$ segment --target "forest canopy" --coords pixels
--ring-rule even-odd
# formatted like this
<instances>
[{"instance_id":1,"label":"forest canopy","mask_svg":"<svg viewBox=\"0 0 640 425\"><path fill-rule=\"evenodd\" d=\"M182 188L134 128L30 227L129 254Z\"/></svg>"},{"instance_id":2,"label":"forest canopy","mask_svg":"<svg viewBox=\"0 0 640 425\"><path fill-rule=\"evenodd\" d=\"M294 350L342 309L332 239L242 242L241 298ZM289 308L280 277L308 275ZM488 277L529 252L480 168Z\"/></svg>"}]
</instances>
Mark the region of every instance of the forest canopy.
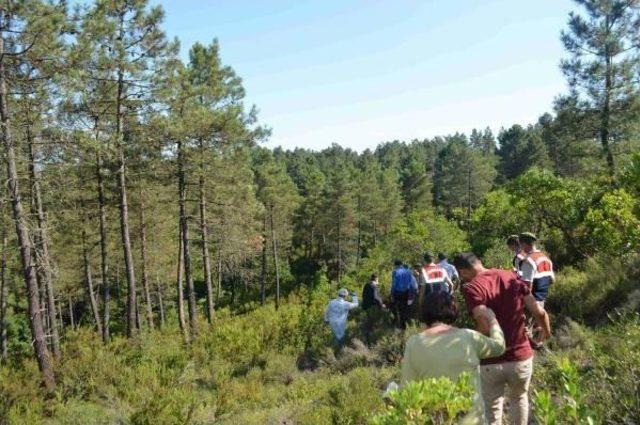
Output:
<instances>
[{"instance_id":1,"label":"forest canopy","mask_svg":"<svg viewBox=\"0 0 640 425\"><path fill-rule=\"evenodd\" d=\"M267 148L262 145L270 137L269 123L261 123L257 107L247 104L241 76L221 59L219 41L196 42L182 58L179 43L163 31L164 11L146 0L96 0L71 8L62 0L11 0L0 6L0 112L3 176L0 191L1 282L0 291L1 382L10 369L24 370L24 380L37 375L49 392L66 388L74 354L82 359L80 343L103 345L96 356L130 338L142 344L161 343L162 334L175 345L168 345L178 360L181 344L190 344L189 356L216 354L216 362L229 362L252 338L233 333L254 326L248 320L283 320L261 336L269 352L299 356L323 345L322 332L303 306L316 313L337 286L360 287L371 273L379 273L385 289L394 258L411 264L419 262L424 251L452 254L471 249L491 266L508 266L510 259L503 238L526 230L536 233L568 286L557 285L564 299L549 302L553 312L585 325L603 324L608 312L625 304L640 251L640 89L640 14L638 1L577 0L561 38L566 51L560 65L569 87L555 99L554 107L531 124L517 123L494 134L489 127L424 139L383 141L373 150L357 152L336 143L323 150ZM594 274L612 264L631 272L588 290L583 301L576 299ZM370 377L353 367L347 367L350 385L377 385L393 373L383 368ZM5 402L12 390L0 385L0 417L20 414L17 401ZM233 411L235 401L216 399L222 412ZM251 370L262 360L257 356L241 360ZM571 367L558 362L560 369L571 372Z\"/></svg>"}]
</instances>

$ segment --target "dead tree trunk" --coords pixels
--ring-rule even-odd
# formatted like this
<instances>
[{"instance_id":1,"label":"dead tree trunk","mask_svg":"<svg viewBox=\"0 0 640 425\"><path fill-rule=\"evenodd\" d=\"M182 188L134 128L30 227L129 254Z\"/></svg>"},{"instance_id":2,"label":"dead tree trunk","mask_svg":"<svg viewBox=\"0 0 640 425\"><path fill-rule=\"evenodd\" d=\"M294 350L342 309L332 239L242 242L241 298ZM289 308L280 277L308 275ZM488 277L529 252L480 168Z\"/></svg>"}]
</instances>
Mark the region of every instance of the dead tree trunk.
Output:
<instances>
[{"instance_id":1,"label":"dead tree trunk","mask_svg":"<svg viewBox=\"0 0 640 425\"><path fill-rule=\"evenodd\" d=\"M46 231L46 220L38 177L35 166L35 157L33 136L31 132L31 124L27 113L26 134L28 149L29 163L28 167L30 183L30 191L32 202L33 213L37 219L37 223L34 238L34 244L35 260L37 268L37 273L45 294L49 326L48 331L53 354L56 359L60 359L60 345L55 306L55 297L53 285L53 276L50 256L48 248L48 241Z\"/></svg>"},{"instance_id":2,"label":"dead tree trunk","mask_svg":"<svg viewBox=\"0 0 640 425\"><path fill-rule=\"evenodd\" d=\"M177 278L176 282L177 288L177 305L179 324L181 330L182 330L185 341L189 343L189 334L186 323L184 304L183 272L183 242L181 226L180 224L179 235L179 251L177 267Z\"/></svg>"},{"instance_id":3,"label":"dead tree trunk","mask_svg":"<svg viewBox=\"0 0 640 425\"><path fill-rule=\"evenodd\" d=\"M145 207L142 198L142 194L141 196L139 217L140 221L140 238L141 260L141 281L145 299L146 314L148 325L150 329L154 329L154 323L152 303L149 286L149 281L147 267L147 253L146 230L146 224L144 212Z\"/></svg>"},{"instance_id":4,"label":"dead tree trunk","mask_svg":"<svg viewBox=\"0 0 640 425\"><path fill-rule=\"evenodd\" d=\"M89 300L97 331L101 335L103 335L102 325L97 301L94 293L91 268L86 241L87 237L84 227L82 230L82 239L83 257L85 280L87 293Z\"/></svg>"},{"instance_id":5,"label":"dead tree trunk","mask_svg":"<svg viewBox=\"0 0 640 425\"><path fill-rule=\"evenodd\" d=\"M40 306L38 296L38 287L36 273L32 265L31 254L32 247L29 239L28 228L22 205L16 163L16 157L14 143L11 133L10 120L7 104L7 98L8 94L6 81L4 37L0 32L0 108L1 136L5 151L5 157L9 194L12 205L12 210L20 254L21 264L28 297L28 308L34 349L40 370L43 376L43 381L47 389L53 389L56 385L54 375L51 366L43 328ZM0 10L0 19L4 18L0 25L0 29L8 28L5 10Z\"/></svg>"},{"instance_id":6,"label":"dead tree trunk","mask_svg":"<svg viewBox=\"0 0 640 425\"><path fill-rule=\"evenodd\" d=\"M179 198L180 222L182 232L183 248L184 273L187 286L187 293L188 309L190 321L191 334L196 336L198 332L197 313L197 309L194 285L191 267L191 263L188 222L186 208L186 183L184 167L184 151L182 142L178 140L177 145L178 164Z\"/></svg>"},{"instance_id":7,"label":"dead tree trunk","mask_svg":"<svg viewBox=\"0 0 640 425\"><path fill-rule=\"evenodd\" d=\"M277 310L279 308L280 300L280 283L279 266L277 248L277 243L275 230L274 225L273 211L274 209L272 205L270 208L270 220L272 239L272 246L274 262L276 281L276 301L275 306Z\"/></svg>"}]
</instances>

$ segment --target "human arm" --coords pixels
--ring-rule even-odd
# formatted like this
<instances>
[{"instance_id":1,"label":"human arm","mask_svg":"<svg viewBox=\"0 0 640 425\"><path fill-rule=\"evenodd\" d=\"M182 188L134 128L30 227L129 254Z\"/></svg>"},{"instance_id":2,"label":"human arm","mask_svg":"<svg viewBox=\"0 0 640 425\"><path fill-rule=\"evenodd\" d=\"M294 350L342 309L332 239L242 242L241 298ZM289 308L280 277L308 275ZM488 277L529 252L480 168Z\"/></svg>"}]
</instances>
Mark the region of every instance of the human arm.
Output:
<instances>
[{"instance_id":1,"label":"human arm","mask_svg":"<svg viewBox=\"0 0 640 425\"><path fill-rule=\"evenodd\" d=\"M445 277L445 282L449 288L449 292L453 294L454 288L455 290L454 285L452 280L447 273L447 274Z\"/></svg>"},{"instance_id":2,"label":"human arm","mask_svg":"<svg viewBox=\"0 0 640 425\"><path fill-rule=\"evenodd\" d=\"M486 298L483 292L479 286L472 283L462 286L462 290L465 300L465 301L470 313L476 324L476 330L485 335L490 335L490 313L487 312L488 308L486 305Z\"/></svg>"},{"instance_id":3,"label":"human arm","mask_svg":"<svg viewBox=\"0 0 640 425\"><path fill-rule=\"evenodd\" d=\"M350 310L358 307L359 303L358 298L356 293L352 292L350 294L352 298L352 302L351 300L350 302L345 300L345 305L347 308L347 310Z\"/></svg>"},{"instance_id":4,"label":"human arm","mask_svg":"<svg viewBox=\"0 0 640 425\"><path fill-rule=\"evenodd\" d=\"M521 279L530 284L532 284L535 273L535 269L536 267L534 263L526 259L521 262L520 273Z\"/></svg>"},{"instance_id":5,"label":"human arm","mask_svg":"<svg viewBox=\"0 0 640 425\"><path fill-rule=\"evenodd\" d=\"M492 310L488 308L485 308L484 314L489 324L489 337L479 332L474 331L470 331L477 354L480 359L484 359L488 358L497 357L503 354L506 349L505 341L503 332Z\"/></svg>"},{"instance_id":6,"label":"human arm","mask_svg":"<svg viewBox=\"0 0 640 425\"><path fill-rule=\"evenodd\" d=\"M532 294L530 294L525 296L524 300L526 308L532 315L538 326L542 331L542 340L545 340L551 337L551 328L549 316L542 306L536 301Z\"/></svg>"},{"instance_id":7,"label":"human arm","mask_svg":"<svg viewBox=\"0 0 640 425\"><path fill-rule=\"evenodd\" d=\"M472 309L471 314L476 324L476 330L480 333L484 335L489 336L491 331L491 320L490 318L493 313L486 305L477 305Z\"/></svg>"}]
</instances>

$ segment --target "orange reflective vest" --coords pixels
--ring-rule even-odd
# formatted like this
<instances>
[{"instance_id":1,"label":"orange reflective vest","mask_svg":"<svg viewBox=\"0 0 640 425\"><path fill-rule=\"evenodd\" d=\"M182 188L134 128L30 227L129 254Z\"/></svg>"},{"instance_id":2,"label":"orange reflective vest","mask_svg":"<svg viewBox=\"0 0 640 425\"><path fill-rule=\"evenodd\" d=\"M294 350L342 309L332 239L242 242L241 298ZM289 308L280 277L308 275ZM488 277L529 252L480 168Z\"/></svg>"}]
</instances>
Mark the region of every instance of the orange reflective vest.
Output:
<instances>
[{"instance_id":1,"label":"orange reflective vest","mask_svg":"<svg viewBox=\"0 0 640 425\"><path fill-rule=\"evenodd\" d=\"M445 269L433 263L423 266L422 271L422 277L423 283L430 285L439 284L446 284L446 280L448 275Z\"/></svg>"},{"instance_id":2,"label":"orange reflective vest","mask_svg":"<svg viewBox=\"0 0 640 425\"><path fill-rule=\"evenodd\" d=\"M548 258L546 254L538 250L534 250L526 255L522 262L522 263L527 262L533 267L534 273L533 280L538 279L546 277L550 277L553 281L555 278L552 261Z\"/></svg>"}]
</instances>

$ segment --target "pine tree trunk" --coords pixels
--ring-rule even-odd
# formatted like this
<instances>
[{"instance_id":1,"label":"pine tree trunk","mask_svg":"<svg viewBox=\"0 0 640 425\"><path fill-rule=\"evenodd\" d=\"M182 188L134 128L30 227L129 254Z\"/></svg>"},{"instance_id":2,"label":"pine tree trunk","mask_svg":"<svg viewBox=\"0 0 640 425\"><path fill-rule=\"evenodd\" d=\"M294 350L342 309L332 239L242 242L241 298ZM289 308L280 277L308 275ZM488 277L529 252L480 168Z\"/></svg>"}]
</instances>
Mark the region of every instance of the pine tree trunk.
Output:
<instances>
[{"instance_id":1,"label":"pine tree trunk","mask_svg":"<svg viewBox=\"0 0 640 425\"><path fill-rule=\"evenodd\" d=\"M117 182L120 199L120 217L121 237L124 255L125 267L125 274L128 286L127 293L127 337L133 337L137 334L136 313L137 298L136 295L136 285L132 253L128 220L128 208L126 187L125 164L124 148L121 140L118 149L118 155L119 161ZM121 124L118 124L120 128L122 130Z\"/></svg>"},{"instance_id":2,"label":"pine tree trunk","mask_svg":"<svg viewBox=\"0 0 640 425\"><path fill-rule=\"evenodd\" d=\"M221 249L222 245L222 241L220 238L218 246L217 263L217 285L216 302L219 302L221 296L222 274L222 254Z\"/></svg>"},{"instance_id":3,"label":"pine tree trunk","mask_svg":"<svg viewBox=\"0 0 640 425\"><path fill-rule=\"evenodd\" d=\"M91 268L89 259L86 241L87 237L84 227L82 230L82 239L83 257L85 280L87 292L97 331L102 336L103 334L102 325L97 301L94 293Z\"/></svg>"},{"instance_id":4,"label":"pine tree trunk","mask_svg":"<svg viewBox=\"0 0 640 425\"><path fill-rule=\"evenodd\" d=\"M606 70L605 68L605 85L604 92L605 96L602 113L601 114L600 135L601 143L606 159L609 176L613 177L615 173L614 159L609 142L610 134L610 110L612 86L613 85L612 76L612 60L608 45L605 49ZM609 19L607 16L607 28L608 26Z\"/></svg>"},{"instance_id":5,"label":"pine tree trunk","mask_svg":"<svg viewBox=\"0 0 640 425\"><path fill-rule=\"evenodd\" d=\"M103 342L106 343L110 341L110 309L111 287L108 275L107 236L107 224L105 198L104 181L102 171L102 157L99 151L96 155L96 172L98 196L99 220L100 239L101 269L102 296L103 302L103 313L102 336ZM96 124L96 142L98 139L97 122Z\"/></svg>"},{"instance_id":6,"label":"pine tree trunk","mask_svg":"<svg viewBox=\"0 0 640 425\"><path fill-rule=\"evenodd\" d=\"M279 266L277 248L277 243L275 230L274 225L273 210L275 209L271 205L270 212L270 219L272 242L273 254L275 270L276 280L276 302L275 306L278 310L280 303L280 283Z\"/></svg>"},{"instance_id":7,"label":"pine tree trunk","mask_svg":"<svg viewBox=\"0 0 640 425\"><path fill-rule=\"evenodd\" d=\"M202 241L202 251L204 275L207 291L207 296L208 318L209 324L212 324L215 317L215 310L213 288L211 268L209 248L209 243L206 213L205 182L204 172L205 172L203 163L201 163L201 174L199 180L199 192L200 222L200 226ZM203 150L201 141L201 156Z\"/></svg>"},{"instance_id":8,"label":"pine tree trunk","mask_svg":"<svg viewBox=\"0 0 640 425\"><path fill-rule=\"evenodd\" d=\"M184 166L184 155L182 142L178 141L177 145L178 157L179 198L180 217L180 221L182 233L183 245L183 255L185 280L187 285L187 293L188 309L190 321L191 334L196 336L198 332L197 313L197 309L194 285L191 267L191 262L189 238L189 232L186 208L186 186Z\"/></svg>"},{"instance_id":9,"label":"pine tree trunk","mask_svg":"<svg viewBox=\"0 0 640 425\"><path fill-rule=\"evenodd\" d=\"M55 307L55 297L53 285L51 262L48 249L48 243L46 231L46 222L38 177L35 167L35 156L33 142L33 136L31 133L31 125L27 115L26 134L28 148L29 164L28 168L30 181L30 190L32 201L32 213L37 217L37 224L34 239L35 262L37 269L37 275L41 284L41 288L44 292L47 309L48 319L48 325L47 330L50 337L50 342L53 354L56 359L60 359L60 342Z\"/></svg>"},{"instance_id":10,"label":"pine tree trunk","mask_svg":"<svg viewBox=\"0 0 640 425\"><path fill-rule=\"evenodd\" d=\"M139 331L140 330L142 329L140 311L139 305L141 297L142 296L136 296L135 316L136 320L136 327Z\"/></svg>"},{"instance_id":11,"label":"pine tree trunk","mask_svg":"<svg viewBox=\"0 0 640 425\"><path fill-rule=\"evenodd\" d=\"M177 267L177 278L176 282L177 288L177 305L179 324L181 330L182 330L185 341L189 342L189 335L186 323L184 304L183 272L183 259L184 255L183 250L183 242L181 225L180 224L179 235L179 251Z\"/></svg>"},{"instance_id":12,"label":"pine tree trunk","mask_svg":"<svg viewBox=\"0 0 640 425\"><path fill-rule=\"evenodd\" d=\"M68 307L69 311L70 325L72 330L75 330L75 322L73 309L73 305L71 297L68 297Z\"/></svg>"},{"instance_id":13,"label":"pine tree trunk","mask_svg":"<svg viewBox=\"0 0 640 425\"><path fill-rule=\"evenodd\" d=\"M152 303L149 286L149 281L147 267L147 254L146 231L146 225L144 211L145 206L142 200L142 195L140 195L140 211L139 215L140 223L140 238L141 260L141 281L145 299L147 322L150 330L155 328L154 323Z\"/></svg>"},{"instance_id":14,"label":"pine tree trunk","mask_svg":"<svg viewBox=\"0 0 640 425\"><path fill-rule=\"evenodd\" d=\"M8 357L8 348L7 325L6 317L7 309L7 298L8 294L7 281L7 230L4 218L4 201L0 205L0 218L2 218L2 232L0 237L1 241L0 266L0 362L4 363Z\"/></svg>"},{"instance_id":15,"label":"pine tree trunk","mask_svg":"<svg viewBox=\"0 0 640 425\"><path fill-rule=\"evenodd\" d=\"M262 265L261 272L261 286L260 290L261 294L261 304L264 305L266 301L266 292L267 258L267 246L268 242L267 235L267 215L265 212L263 222L263 235L262 256L261 261Z\"/></svg>"},{"instance_id":16,"label":"pine tree trunk","mask_svg":"<svg viewBox=\"0 0 640 425\"><path fill-rule=\"evenodd\" d=\"M160 328L163 328L165 325L165 313L163 300L160 282L156 277L156 291L157 295L159 312L160 316Z\"/></svg>"},{"instance_id":17,"label":"pine tree trunk","mask_svg":"<svg viewBox=\"0 0 640 425\"><path fill-rule=\"evenodd\" d=\"M0 107L1 135L5 150L5 161L7 168L7 175L8 185L20 254L22 269L28 297L28 308L34 349L45 386L50 390L56 386L54 375L49 359L49 354L46 344L38 296L38 287L35 270L32 265L31 254L32 247L29 239L28 228L22 205L16 163L16 157L14 145L10 129L10 119L7 104L8 93L6 79L5 60L0 60ZM4 37L0 33L0 58L5 54L4 43ZM7 10L0 10L0 17L5 17ZM6 18L4 24L1 28L7 28Z\"/></svg>"},{"instance_id":18,"label":"pine tree trunk","mask_svg":"<svg viewBox=\"0 0 640 425\"><path fill-rule=\"evenodd\" d=\"M115 136L118 161L117 183L120 201L120 220L121 236L125 265L126 277L128 286L127 307L127 336L132 337L136 335L138 330L136 320L137 299L136 284L132 251L130 238L126 181L126 165L124 147L124 125L123 121L124 117L123 100L125 95L124 90L124 71L121 65L117 74L116 113L116 132ZM120 12L119 33L120 40L124 39L124 12Z\"/></svg>"}]
</instances>

